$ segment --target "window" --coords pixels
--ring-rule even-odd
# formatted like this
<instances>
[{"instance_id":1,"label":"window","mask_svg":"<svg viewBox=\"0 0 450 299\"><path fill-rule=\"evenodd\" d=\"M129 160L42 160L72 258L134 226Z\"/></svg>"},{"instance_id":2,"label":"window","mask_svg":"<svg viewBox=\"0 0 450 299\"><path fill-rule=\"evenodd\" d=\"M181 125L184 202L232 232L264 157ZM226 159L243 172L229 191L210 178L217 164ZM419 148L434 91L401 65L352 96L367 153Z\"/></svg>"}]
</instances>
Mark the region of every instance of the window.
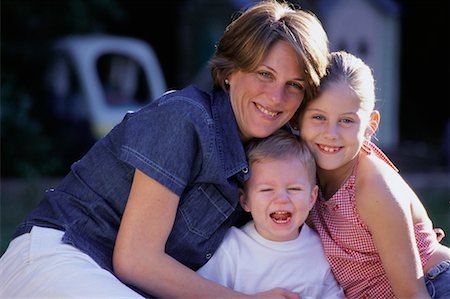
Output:
<instances>
[{"instance_id":1,"label":"window","mask_svg":"<svg viewBox=\"0 0 450 299\"><path fill-rule=\"evenodd\" d=\"M142 104L148 102L150 98L148 86L145 73L141 66L134 60L127 56L118 54L105 54L100 56L97 62L97 70L101 84L105 93L105 98L108 104L115 106L134 104Z\"/></svg>"}]
</instances>

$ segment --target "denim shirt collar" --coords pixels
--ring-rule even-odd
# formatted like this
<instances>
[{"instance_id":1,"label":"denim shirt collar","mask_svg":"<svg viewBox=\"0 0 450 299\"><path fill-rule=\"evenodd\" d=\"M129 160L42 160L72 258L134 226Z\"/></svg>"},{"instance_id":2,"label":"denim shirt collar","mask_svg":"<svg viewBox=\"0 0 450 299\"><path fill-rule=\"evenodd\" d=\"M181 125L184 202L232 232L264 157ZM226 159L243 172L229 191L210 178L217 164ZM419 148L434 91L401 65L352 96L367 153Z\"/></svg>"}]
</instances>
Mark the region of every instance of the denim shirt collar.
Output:
<instances>
[{"instance_id":1,"label":"denim shirt collar","mask_svg":"<svg viewBox=\"0 0 450 299\"><path fill-rule=\"evenodd\" d=\"M220 153L219 157L223 157L222 166L227 177L231 177L237 174L238 181L244 181L248 179L249 174L248 165L245 152L244 147L240 138L239 131L235 117L228 94L222 90L215 89L211 92L212 106L212 116L216 124L216 137L218 149Z\"/></svg>"}]
</instances>

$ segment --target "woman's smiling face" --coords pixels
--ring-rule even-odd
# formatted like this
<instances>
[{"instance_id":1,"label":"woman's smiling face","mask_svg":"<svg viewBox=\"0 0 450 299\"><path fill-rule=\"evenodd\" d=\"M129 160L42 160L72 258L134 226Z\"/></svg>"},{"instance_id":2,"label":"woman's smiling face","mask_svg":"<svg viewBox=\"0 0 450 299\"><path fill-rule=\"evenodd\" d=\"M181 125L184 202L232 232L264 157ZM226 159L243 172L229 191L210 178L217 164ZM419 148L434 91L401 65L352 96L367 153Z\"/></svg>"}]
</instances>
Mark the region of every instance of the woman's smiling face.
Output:
<instances>
[{"instance_id":1,"label":"woman's smiling face","mask_svg":"<svg viewBox=\"0 0 450 299\"><path fill-rule=\"evenodd\" d=\"M272 47L265 58L254 72L237 71L228 76L230 98L233 109L240 132L241 138L244 142L255 137L262 138L268 136L287 123L294 114L300 105L305 95L305 78L303 66L299 60L296 52L288 43L281 41L277 41Z\"/></svg>"}]
</instances>

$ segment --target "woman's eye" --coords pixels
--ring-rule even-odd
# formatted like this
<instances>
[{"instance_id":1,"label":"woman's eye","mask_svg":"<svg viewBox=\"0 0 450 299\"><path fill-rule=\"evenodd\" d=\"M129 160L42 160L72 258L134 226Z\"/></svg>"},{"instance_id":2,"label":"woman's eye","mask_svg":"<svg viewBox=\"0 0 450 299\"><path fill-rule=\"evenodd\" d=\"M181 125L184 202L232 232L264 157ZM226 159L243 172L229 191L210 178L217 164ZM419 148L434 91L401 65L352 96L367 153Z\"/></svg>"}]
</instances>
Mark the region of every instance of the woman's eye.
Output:
<instances>
[{"instance_id":1,"label":"woman's eye","mask_svg":"<svg viewBox=\"0 0 450 299\"><path fill-rule=\"evenodd\" d=\"M265 71L260 71L259 74L261 77L268 78L270 77L270 73Z\"/></svg>"},{"instance_id":2,"label":"woman's eye","mask_svg":"<svg viewBox=\"0 0 450 299\"><path fill-rule=\"evenodd\" d=\"M323 116L319 115L316 115L312 116L312 119L319 120L324 120L325 118Z\"/></svg>"},{"instance_id":3,"label":"woman's eye","mask_svg":"<svg viewBox=\"0 0 450 299\"><path fill-rule=\"evenodd\" d=\"M289 82L288 85L293 87L301 91L304 91L305 89L305 87L301 84L294 82Z\"/></svg>"}]
</instances>

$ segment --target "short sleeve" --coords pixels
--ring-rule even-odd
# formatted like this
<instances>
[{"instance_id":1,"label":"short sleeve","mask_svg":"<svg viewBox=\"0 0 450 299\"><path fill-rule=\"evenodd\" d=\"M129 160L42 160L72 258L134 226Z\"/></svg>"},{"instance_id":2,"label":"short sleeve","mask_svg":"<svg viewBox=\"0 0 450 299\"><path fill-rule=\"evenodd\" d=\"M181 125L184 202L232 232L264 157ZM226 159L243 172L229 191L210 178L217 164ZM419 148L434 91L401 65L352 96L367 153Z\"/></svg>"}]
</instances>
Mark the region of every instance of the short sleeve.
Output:
<instances>
[{"instance_id":1,"label":"short sleeve","mask_svg":"<svg viewBox=\"0 0 450 299\"><path fill-rule=\"evenodd\" d=\"M120 148L120 158L131 165L157 181L175 193L180 196L186 186L201 167L206 154L203 145L210 143L208 136L210 135L208 131L211 124L205 109L193 104L181 97L175 97L169 101L148 107L135 113L128 114L123 120L121 131L123 142Z\"/></svg>"}]
</instances>

